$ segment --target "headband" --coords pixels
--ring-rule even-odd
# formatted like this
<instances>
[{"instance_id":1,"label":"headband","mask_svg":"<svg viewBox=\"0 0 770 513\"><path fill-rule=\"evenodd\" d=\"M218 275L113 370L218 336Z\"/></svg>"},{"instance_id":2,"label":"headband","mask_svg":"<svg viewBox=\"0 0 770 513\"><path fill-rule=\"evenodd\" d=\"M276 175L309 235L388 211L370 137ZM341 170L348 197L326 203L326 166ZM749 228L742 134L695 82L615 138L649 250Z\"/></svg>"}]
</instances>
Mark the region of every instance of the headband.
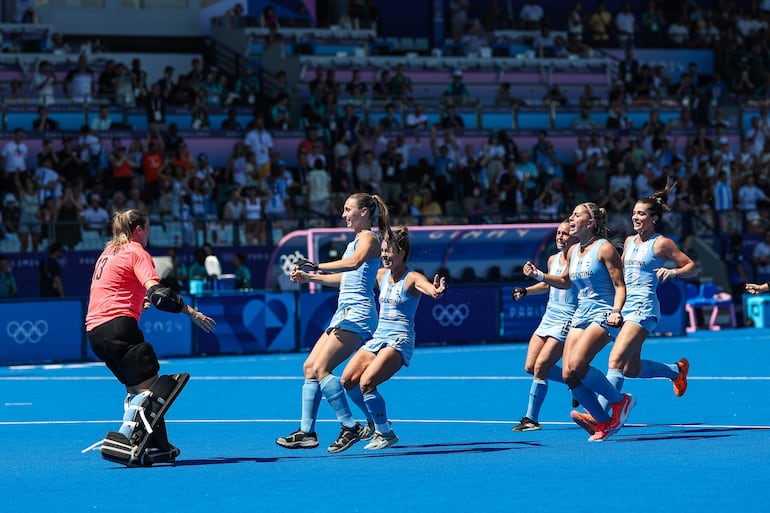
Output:
<instances>
[{"instance_id":1,"label":"headband","mask_svg":"<svg viewBox=\"0 0 770 513\"><path fill-rule=\"evenodd\" d=\"M593 212L588 203L584 203L583 206L588 210L590 217L591 221L594 222L594 223L596 227L596 221Z\"/></svg>"}]
</instances>

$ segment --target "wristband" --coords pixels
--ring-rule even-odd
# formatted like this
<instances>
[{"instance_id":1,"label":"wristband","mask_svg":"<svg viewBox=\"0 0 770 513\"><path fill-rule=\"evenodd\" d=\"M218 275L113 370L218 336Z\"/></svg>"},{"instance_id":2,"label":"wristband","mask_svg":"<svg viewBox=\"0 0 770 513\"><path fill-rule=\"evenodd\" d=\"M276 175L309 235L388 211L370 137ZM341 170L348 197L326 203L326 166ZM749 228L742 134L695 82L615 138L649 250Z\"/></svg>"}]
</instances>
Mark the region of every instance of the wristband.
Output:
<instances>
[{"instance_id":1,"label":"wristband","mask_svg":"<svg viewBox=\"0 0 770 513\"><path fill-rule=\"evenodd\" d=\"M617 313L622 315L621 310L619 309L613 309L611 313Z\"/></svg>"},{"instance_id":2,"label":"wristband","mask_svg":"<svg viewBox=\"0 0 770 513\"><path fill-rule=\"evenodd\" d=\"M533 278L536 279L538 281L543 281L544 279L544 273L540 270L538 268L536 276Z\"/></svg>"}]
</instances>

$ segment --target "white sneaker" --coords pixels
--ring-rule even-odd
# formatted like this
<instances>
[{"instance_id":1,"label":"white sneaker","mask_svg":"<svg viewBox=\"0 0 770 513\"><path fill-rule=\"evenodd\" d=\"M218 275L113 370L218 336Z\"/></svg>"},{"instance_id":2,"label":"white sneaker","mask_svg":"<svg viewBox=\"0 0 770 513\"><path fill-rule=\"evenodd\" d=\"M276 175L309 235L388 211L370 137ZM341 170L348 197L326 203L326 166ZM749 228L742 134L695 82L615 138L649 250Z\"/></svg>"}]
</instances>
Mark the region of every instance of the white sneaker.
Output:
<instances>
[{"instance_id":1,"label":"white sneaker","mask_svg":"<svg viewBox=\"0 0 770 513\"><path fill-rule=\"evenodd\" d=\"M363 449L370 450L377 450L387 448L393 446L400 440L393 430L389 432L384 434L383 433L375 432L371 440Z\"/></svg>"},{"instance_id":2,"label":"white sneaker","mask_svg":"<svg viewBox=\"0 0 770 513\"><path fill-rule=\"evenodd\" d=\"M373 422L367 422L367 425L363 427L362 433L360 439L362 441L367 441L372 439L375 433L375 427Z\"/></svg>"}]
</instances>

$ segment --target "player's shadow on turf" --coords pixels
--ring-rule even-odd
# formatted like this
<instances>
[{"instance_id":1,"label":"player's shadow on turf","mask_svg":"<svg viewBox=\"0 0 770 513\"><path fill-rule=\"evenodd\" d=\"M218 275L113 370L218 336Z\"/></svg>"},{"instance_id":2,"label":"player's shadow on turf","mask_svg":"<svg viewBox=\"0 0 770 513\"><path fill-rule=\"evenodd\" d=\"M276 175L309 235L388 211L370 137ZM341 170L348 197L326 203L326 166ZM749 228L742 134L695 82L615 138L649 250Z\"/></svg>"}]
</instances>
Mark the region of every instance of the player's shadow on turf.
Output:
<instances>
[{"instance_id":1,"label":"player's shadow on turf","mask_svg":"<svg viewBox=\"0 0 770 513\"><path fill-rule=\"evenodd\" d=\"M407 445L396 445L385 451L364 451L364 453L345 453L343 457L357 457L361 458L418 456L464 454L481 454L524 449L529 448L541 447L545 444L534 442L518 441L493 442L478 442L435 444Z\"/></svg>"},{"instance_id":2,"label":"player's shadow on turf","mask_svg":"<svg viewBox=\"0 0 770 513\"><path fill-rule=\"evenodd\" d=\"M635 442L673 440L700 440L724 438L735 436L736 431L763 430L767 430L767 428L736 428L732 427L728 428L704 428L697 429L682 429L666 431L661 433L638 436L632 436L615 439L619 442Z\"/></svg>"},{"instance_id":3,"label":"player's shadow on turf","mask_svg":"<svg viewBox=\"0 0 770 513\"><path fill-rule=\"evenodd\" d=\"M226 464L245 463L277 463L282 458L269 458L247 457L215 457L217 458L180 460L165 466L187 466L210 465Z\"/></svg>"}]
</instances>

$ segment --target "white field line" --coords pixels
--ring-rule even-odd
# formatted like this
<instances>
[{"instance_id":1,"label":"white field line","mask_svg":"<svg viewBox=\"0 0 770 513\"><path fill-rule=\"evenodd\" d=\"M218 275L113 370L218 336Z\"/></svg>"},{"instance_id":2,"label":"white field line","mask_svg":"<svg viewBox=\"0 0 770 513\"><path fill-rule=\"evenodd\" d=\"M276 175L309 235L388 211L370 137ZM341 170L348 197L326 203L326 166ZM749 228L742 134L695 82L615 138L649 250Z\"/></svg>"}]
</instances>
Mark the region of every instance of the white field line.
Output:
<instances>
[{"instance_id":1,"label":"white field line","mask_svg":"<svg viewBox=\"0 0 770 513\"><path fill-rule=\"evenodd\" d=\"M770 430L770 425L743 425L721 424L709 424L693 423L689 424L639 423L628 423L624 427L642 428L649 427L660 427L694 429ZM295 423L298 419L178 419L172 420L168 418L167 422L177 424L270 424ZM514 420L456 419L392 419L392 422L402 424L453 424L502 425L509 425L519 422ZM42 426L65 425L114 424L120 420L39 420L37 421L0 421L0 426ZM569 426L576 427L573 422L541 422L542 425L559 426ZM327 423L339 423L336 419L320 419L316 422Z\"/></svg>"}]
</instances>

